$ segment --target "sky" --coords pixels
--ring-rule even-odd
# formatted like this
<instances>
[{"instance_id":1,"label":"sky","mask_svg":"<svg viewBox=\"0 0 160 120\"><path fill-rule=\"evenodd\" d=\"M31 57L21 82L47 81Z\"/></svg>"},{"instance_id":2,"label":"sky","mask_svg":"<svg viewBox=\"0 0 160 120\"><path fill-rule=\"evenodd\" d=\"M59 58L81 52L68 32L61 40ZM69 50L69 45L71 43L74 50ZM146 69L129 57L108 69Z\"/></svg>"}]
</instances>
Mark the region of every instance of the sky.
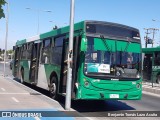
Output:
<instances>
[{"instance_id":1,"label":"sky","mask_svg":"<svg viewBox=\"0 0 160 120\"><path fill-rule=\"evenodd\" d=\"M137 28L140 30L142 45L144 48L144 40L145 32L144 28L160 28L160 0L75 0L75 14L74 23L79 22L83 20L94 20L111 22L118 23L126 25ZM70 0L8 0L9 6L9 28L7 44L7 50L12 49L16 42L16 41L34 36L38 34L38 10L39 12L39 33L49 32L56 24L59 27L69 25L70 11ZM6 24L6 19L2 18L4 19L0 19L0 48L4 49L5 44ZM160 45L160 32L156 31L155 37L154 46ZM4 6L5 14L6 12L6 6ZM48 10L53 12L45 12ZM152 34L148 35L152 38ZM157 21L152 21L153 18ZM29 7L31 9L25 9Z\"/></svg>"}]
</instances>

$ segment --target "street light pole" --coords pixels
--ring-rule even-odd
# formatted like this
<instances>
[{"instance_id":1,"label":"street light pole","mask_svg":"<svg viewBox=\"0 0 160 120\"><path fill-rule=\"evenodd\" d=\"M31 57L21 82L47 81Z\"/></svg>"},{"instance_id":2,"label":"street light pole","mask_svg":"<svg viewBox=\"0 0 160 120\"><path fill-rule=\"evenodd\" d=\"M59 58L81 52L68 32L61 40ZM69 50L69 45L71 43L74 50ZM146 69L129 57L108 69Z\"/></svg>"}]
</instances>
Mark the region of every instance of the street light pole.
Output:
<instances>
[{"instance_id":1,"label":"street light pole","mask_svg":"<svg viewBox=\"0 0 160 120\"><path fill-rule=\"evenodd\" d=\"M154 36L156 31L160 31L158 30L160 29L152 28L153 32L153 39L154 41ZM153 22L160 22L159 20L152 19ZM152 46L153 48L153 43Z\"/></svg>"},{"instance_id":2,"label":"street light pole","mask_svg":"<svg viewBox=\"0 0 160 120\"><path fill-rule=\"evenodd\" d=\"M49 12L47 13L51 12L49 13L53 12L49 10L42 10L29 8L27 8L25 9L32 10L33 10L37 12L37 34L39 34L39 16L40 12Z\"/></svg>"},{"instance_id":3,"label":"street light pole","mask_svg":"<svg viewBox=\"0 0 160 120\"><path fill-rule=\"evenodd\" d=\"M153 32L153 40L154 42L155 32L159 30L160 29L152 28ZM153 46L153 41L152 43L152 48Z\"/></svg>"},{"instance_id":4,"label":"street light pole","mask_svg":"<svg viewBox=\"0 0 160 120\"><path fill-rule=\"evenodd\" d=\"M69 40L69 44L68 59L68 64L67 75L67 79L66 92L65 107L66 110L70 110L71 104L71 89L72 85L71 87L72 83L72 67L71 63L72 65L73 51L73 38L74 34L73 36L74 32L74 7L75 5L74 0L71 0L70 15L70 27Z\"/></svg>"},{"instance_id":5,"label":"street light pole","mask_svg":"<svg viewBox=\"0 0 160 120\"><path fill-rule=\"evenodd\" d=\"M7 0L6 3L7 7L6 5L7 8L6 9L7 13L6 11L6 31L5 42L5 46L4 59L4 78L6 76L6 72L5 74L6 68L6 63L7 51L7 47L8 33L8 26L9 12L9 4Z\"/></svg>"}]
</instances>

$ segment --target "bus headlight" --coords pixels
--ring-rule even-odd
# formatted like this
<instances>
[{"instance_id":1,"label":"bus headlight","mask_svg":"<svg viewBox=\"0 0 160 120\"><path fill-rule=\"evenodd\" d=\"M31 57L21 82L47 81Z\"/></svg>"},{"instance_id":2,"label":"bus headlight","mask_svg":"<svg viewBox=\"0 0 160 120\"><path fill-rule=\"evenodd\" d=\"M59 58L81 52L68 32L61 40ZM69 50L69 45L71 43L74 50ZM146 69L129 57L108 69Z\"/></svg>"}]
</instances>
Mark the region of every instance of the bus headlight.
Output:
<instances>
[{"instance_id":1,"label":"bus headlight","mask_svg":"<svg viewBox=\"0 0 160 120\"><path fill-rule=\"evenodd\" d=\"M136 78L140 78L140 74L138 73L137 72Z\"/></svg>"},{"instance_id":2,"label":"bus headlight","mask_svg":"<svg viewBox=\"0 0 160 120\"><path fill-rule=\"evenodd\" d=\"M89 86L89 82L87 81L85 81L84 84L87 88Z\"/></svg>"},{"instance_id":3,"label":"bus headlight","mask_svg":"<svg viewBox=\"0 0 160 120\"><path fill-rule=\"evenodd\" d=\"M141 87L141 85L139 83L136 85L137 89L140 89Z\"/></svg>"}]
</instances>

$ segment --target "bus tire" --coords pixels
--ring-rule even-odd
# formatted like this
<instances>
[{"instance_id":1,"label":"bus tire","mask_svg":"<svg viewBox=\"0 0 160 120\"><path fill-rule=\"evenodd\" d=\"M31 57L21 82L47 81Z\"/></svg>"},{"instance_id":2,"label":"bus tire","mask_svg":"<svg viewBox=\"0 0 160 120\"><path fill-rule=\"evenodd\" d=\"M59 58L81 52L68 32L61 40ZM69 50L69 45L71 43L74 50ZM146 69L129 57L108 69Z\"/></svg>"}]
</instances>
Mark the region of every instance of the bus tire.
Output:
<instances>
[{"instance_id":1,"label":"bus tire","mask_svg":"<svg viewBox=\"0 0 160 120\"><path fill-rule=\"evenodd\" d=\"M53 99L57 100L58 99L57 94L57 79L54 75L51 79L50 90L50 97Z\"/></svg>"},{"instance_id":2,"label":"bus tire","mask_svg":"<svg viewBox=\"0 0 160 120\"><path fill-rule=\"evenodd\" d=\"M157 75L157 81L156 81L159 85L160 81L160 75Z\"/></svg>"},{"instance_id":3,"label":"bus tire","mask_svg":"<svg viewBox=\"0 0 160 120\"><path fill-rule=\"evenodd\" d=\"M21 79L20 81L23 85L24 83L24 69L22 67L21 72Z\"/></svg>"}]
</instances>

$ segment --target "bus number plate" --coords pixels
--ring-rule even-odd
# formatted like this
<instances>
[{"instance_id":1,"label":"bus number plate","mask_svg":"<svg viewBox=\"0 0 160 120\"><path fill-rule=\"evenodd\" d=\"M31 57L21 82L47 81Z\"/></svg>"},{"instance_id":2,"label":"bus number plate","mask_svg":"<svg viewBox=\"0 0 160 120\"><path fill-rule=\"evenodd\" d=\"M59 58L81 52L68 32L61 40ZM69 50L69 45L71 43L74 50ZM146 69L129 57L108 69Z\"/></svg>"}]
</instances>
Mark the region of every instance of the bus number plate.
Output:
<instances>
[{"instance_id":1,"label":"bus number plate","mask_svg":"<svg viewBox=\"0 0 160 120\"><path fill-rule=\"evenodd\" d=\"M119 98L119 94L110 94L110 98Z\"/></svg>"}]
</instances>

